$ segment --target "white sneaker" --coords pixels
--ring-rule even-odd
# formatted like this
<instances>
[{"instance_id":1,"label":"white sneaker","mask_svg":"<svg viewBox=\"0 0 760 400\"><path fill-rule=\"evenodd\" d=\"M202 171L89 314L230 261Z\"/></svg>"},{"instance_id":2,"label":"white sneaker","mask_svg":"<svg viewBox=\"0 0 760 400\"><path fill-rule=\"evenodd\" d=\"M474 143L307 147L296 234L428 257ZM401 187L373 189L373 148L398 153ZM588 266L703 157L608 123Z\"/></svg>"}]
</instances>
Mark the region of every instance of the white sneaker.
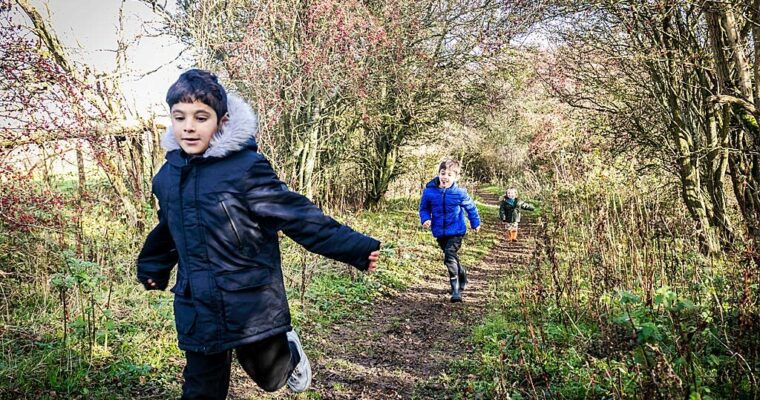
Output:
<instances>
[{"instance_id":1,"label":"white sneaker","mask_svg":"<svg viewBox=\"0 0 760 400\"><path fill-rule=\"evenodd\" d=\"M298 336L295 331L292 330L287 333L288 342L293 342L298 350L300 361L293 371L287 381L287 385L291 391L298 393L307 390L311 384L312 374L310 363L304 351Z\"/></svg>"}]
</instances>

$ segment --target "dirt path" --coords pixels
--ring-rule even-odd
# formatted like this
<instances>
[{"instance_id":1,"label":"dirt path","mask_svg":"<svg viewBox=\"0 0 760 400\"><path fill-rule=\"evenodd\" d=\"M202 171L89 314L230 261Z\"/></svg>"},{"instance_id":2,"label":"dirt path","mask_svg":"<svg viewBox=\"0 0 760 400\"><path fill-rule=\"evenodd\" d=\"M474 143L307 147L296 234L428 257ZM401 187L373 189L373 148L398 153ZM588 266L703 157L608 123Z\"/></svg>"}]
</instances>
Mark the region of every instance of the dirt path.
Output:
<instances>
[{"instance_id":1,"label":"dirt path","mask_svg":"<svg viewBox=\"0 0 760 400\"><path fill-rule=\"evenodd\" d=\"M334 325L329 337L317 344L322 355L313 364L314 371L313 392L309 398L333 399L446 399L451 394L436 378L447 372L450 362L457 357L464 357L471 352L467 340L473 326L482 319L489 301L489 282L495 282L514 268L514 264L528 263L532 249L532 223L526 220L522 227L520 241L512 244L503 240L496 244L480 265L469 266L468 271L470 283L463 295L464 303L453 304L449 302L449 290L443 267L438 275L424 277L421 283L408 288L395 296L378 300L377 304L359 319L342 321ZM248 379L234 379L230 398L258 398ZM483 228L491 231L500 230L502 226L496 219L485 219ZM498 196L483 193L479 196L488 204L498 204ZM277 393L278 398L288 397L287 389Z\"/></svg>"}]
</instances>

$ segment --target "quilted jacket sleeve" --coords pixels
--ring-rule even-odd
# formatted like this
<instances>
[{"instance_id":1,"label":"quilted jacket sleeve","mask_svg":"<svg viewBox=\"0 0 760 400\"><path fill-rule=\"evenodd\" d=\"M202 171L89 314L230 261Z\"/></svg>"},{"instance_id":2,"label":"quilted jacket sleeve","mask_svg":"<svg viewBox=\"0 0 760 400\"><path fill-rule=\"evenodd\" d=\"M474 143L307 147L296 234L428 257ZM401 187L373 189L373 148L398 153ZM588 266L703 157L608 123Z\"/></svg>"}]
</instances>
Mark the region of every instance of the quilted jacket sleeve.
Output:
<instances>
[{"instance_id":1,"label":"quilted jacket sleeve","mask_svg":"<svg viewBox=\"0 0 760 400\"><path fill-rule=\"evenodd\" d=\"M427 221L432 219L432 208L429 196L428 191L424 190L420 202L419 209L420 225Z\"/></svg>"},{"instance_id":2,"label":"quilted jacket sleeve","mask_svg":"<svg viewBox=\"0 0 760 400\"><path fill-rule=\"evenodd\" d=\"M480 226L480 220L477 208L474 202L467 193L466 191L463 191L462 198L462 202L461 206L466 210L470 224L471 228L475 229Z\"/></svg>"}]
</instances>

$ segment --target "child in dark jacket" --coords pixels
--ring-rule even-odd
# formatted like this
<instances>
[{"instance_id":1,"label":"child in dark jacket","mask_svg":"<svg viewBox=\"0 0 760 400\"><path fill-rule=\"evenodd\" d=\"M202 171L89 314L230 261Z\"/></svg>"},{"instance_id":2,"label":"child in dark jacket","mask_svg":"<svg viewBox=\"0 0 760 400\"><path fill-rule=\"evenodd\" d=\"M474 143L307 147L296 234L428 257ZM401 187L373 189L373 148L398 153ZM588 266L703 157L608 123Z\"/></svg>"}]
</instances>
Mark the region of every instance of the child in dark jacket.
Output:
<instances>
[{"instance_id":1,"label":"child in dark jacket","mask_svg":"<svg viewBox=\"0 0 760 400\"><path fill-rule=\"evenodd\" d=\"M186 354L182 399L225 399L228 393L233 348L242 367L260 387L267 391L277 390L286 384L295 392L307 390L311 380L311 368L298 337L292 328L281 267L278 231L282 231L310 251L350 264L359 269L372 271L376 267L380 242L358 233L327 216L304 196L291 191L278 179L266 158L257 152L255 137L258 122L251 108L241 98L227 93L212 73L192 69L182 74L168 91L167 98L173 124L162 139L167 161L153 179L153 192L159 201L158 224L149 234L137 261L137 277L147 290L163 290L168 286L170 271L178 264L176 283L171 290L175 295L174 310L179 346Z\"/></svg>"},{"instance_id":2,"label":"child in dark jacket","mask_svg":"<svg viewBox=\"0 0 760 400\"><path fill-rule=\"evenodd\" d=\"M506 223L506 233L509 241L516 241L518 234L518 227L521 217L521 211L526 210L530 211L534 210L534 206L517 198L517 190L514 188L509 188L500 203L499 215L501 220Z\"/></svg>"},{"instance_id":3,"label":"child in dark jacket","mask_svg":"<svg viewBox=\"0 0 760 400\"><path fill-rule=\"evenodd\" d=\"M470 226L477 232L480 227L480 221L477 209L474 203L468 195L466 190L456 185L461 170L458 162L451 160L440 163L438 176L429 182L423 192L419 208L419 214L421 223L424 228L430 228L444 254L444 263L448 271L451 288L451 302L462 302L460 291L465 289L467 282L467 275L459 260L458 252L467 229L465 221L465 212L470 222Z\"/></svg>"}]
</instances>

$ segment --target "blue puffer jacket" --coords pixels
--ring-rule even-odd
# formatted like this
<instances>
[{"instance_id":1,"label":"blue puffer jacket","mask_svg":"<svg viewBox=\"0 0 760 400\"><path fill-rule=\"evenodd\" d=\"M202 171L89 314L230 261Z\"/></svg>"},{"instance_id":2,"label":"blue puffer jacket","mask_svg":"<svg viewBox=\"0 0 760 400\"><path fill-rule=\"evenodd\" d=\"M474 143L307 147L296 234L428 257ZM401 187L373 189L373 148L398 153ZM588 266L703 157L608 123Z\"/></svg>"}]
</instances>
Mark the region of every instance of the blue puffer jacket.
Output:
<instances>
[{"instance_id":1,"label":"blue puffer jacket","mask_svg":"<svg viewBox=\"0 0 760 400\"><path fill-rule=\"evenodd\" d=\"M186 157L169 130L161 142L167 150L166 161L153 180L153 191L159 202L159 223L148 236L137 262L138 280L145 282L150 278L158 282L161 289L166 288L172 268L178 263L177 281L171 290L175 293L174 310L180 349L206 353L216 353L291 330L291 319L283 281L278 234L280 230L310 251L350 264L360 269L367 269L369 253L380 248L378 241L358 233L327 216L305 197L289 190L276 176L268 161L256 151L255 136L256 121L253 112L240 98L230 94L228 104L230 119L214 138L204 156Z\"/></svg>"},{"instance_id":2,"label":"blue puffer jacket","mask_svg":"<svg viewBox=\"0 0 760 400\"><path fill-rule=\"evenodd\" d=\"M466 234L465 211L470 222L470 226L474 229L480 226L480 221L477 208L465 189L461 188L454 183L450 188L444 189L439 187L439 178L436 177L426 185L420 202L419 213L421 223L431 219L431 230L434 237L462 235Z\"/></svg>"}]
</instances>

